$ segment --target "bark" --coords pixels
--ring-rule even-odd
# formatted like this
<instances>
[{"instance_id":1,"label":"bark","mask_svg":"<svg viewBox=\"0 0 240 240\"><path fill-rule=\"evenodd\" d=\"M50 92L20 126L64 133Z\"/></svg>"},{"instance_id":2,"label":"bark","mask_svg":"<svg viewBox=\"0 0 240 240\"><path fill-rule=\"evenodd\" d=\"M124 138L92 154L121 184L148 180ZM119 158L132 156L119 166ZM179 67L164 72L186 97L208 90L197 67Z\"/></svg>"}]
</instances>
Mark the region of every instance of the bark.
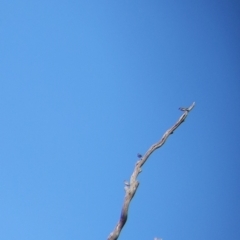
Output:
<instances>
[{"instance_id":1,"label":"bark","mask_svg":"<svg viewBox=\"0 0 240 240\"><path fill-rule=\"evenodd\" d=\"M125 196L119 221L118 222L115 228L110 234L108 237L108 240L117 240L127 220L128 214L128 210L130 203L136 192L139 185L139 183L137 180L138 174L142 171L141 168L145 163L149 157L154 151L162 146L166 141L169 136L184 122L188 115L195 105L194 101L191 106L187 108L183 108L181 107L178 109L184 112L177 122L169 129L167 130L159 141L151 146L146 153L142 156L140 160L136 162L135 167L130 179L130 182L125 182Z\"/></svg>"}]
</instances>

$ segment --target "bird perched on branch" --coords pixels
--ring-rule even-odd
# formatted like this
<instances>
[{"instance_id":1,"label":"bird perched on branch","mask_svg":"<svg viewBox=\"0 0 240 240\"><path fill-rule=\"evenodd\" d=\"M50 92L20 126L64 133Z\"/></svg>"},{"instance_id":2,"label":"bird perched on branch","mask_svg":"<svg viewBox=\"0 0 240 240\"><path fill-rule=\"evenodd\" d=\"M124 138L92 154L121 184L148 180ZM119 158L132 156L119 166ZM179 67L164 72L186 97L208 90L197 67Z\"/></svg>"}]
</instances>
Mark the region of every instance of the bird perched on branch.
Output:
<instances>
[{"instance_id":1,"label":"bird perched on branch","mask_svg":"<svg viewBox=\"0 0 240 240\"><path fill-rule=\"evenodd\" d=\"M137 156L138 158L142 158L142 155L138 153Z\"/></svg>"},{"instance_id":2,"label":"bird perched on branch","mask_svg":"<svg viewBox=\"0 0 240 240\"><path fill-rule=\"evenodd\" d=\"M129 187L130 186L129 182L125 180L124 182L125 186Z\"/></svg>"},{"instance_id":3,"label":"bird perched on branch","mask_svg":"<svg viewBox=\"0 0 240 240\"><path fill-rule=\"evenodd\" d=\"M188 108L180 107L179 106L179 110L184 111L189 111Z\"/></svg>"}]
</instances>

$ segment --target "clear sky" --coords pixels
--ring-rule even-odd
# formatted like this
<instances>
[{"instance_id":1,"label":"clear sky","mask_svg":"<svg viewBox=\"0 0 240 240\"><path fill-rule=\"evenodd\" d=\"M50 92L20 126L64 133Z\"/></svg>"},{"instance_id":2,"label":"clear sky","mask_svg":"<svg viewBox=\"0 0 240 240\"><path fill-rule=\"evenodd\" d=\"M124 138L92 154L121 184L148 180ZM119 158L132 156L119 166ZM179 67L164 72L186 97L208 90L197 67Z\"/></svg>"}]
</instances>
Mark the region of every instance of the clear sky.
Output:
<instances>
[{"instance_id":1,"label":"clear sky","mask_svg":"<svg viewBox=\"0 0 240 240\"><path fill-rule=\"evenodd\" d=\"M21 1L2 0L0 4L0 185L0 240L75 240L106 239L115 226L119 218L124 196L124 180L128 180L136 162L138 152L144 154L151 145L159 140L167 129L173 125L182 114L177 108L191 105L194 100L196 105L185 122L167 141L165 145L150 157L139 176L140 185L130 207L128 220L120 236L120 240L138 239L151 240L156 236L165 240L240 239L240 93L240 2L231 0L163 1L152 0L92 1L61 0Z\"/></svg>"}]
</instances>

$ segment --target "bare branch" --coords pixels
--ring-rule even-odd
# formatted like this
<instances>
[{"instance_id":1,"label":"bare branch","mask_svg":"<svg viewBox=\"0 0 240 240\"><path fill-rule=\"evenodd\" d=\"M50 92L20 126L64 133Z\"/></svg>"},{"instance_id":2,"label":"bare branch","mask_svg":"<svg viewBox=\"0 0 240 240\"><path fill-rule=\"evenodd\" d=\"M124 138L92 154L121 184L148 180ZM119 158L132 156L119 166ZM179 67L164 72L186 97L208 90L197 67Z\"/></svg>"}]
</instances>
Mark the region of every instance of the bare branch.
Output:
<instances>
[{"instance_id":1,"label":"bare branch","mask_svg":"<svg viewBox=\"0 0 240 240\"><path fill-rule=\"evenodd\" d=\"M131 201L135 194L139 185L139 182L137 181L137 177L142 170L141 169L141 168L147 160L152 153L157 149L161 147L165 143L167 139L184 121L188 115L188 113L192 110L195 105L194 101L191 106L187 108L180 107L179 109L184 112L183 114L175 124L168 130L165 133L159 141L151 146L147 152L142 156L139 154L140 159L135 165L135 167L130 179L130 182L125 182L125 196L123 205L120 218L114 230L110 234L108 238L108 240L117 240L119 236L121 231L125 224L127 220L128 213L128 209Z\"/></svg>"}]
</instances>

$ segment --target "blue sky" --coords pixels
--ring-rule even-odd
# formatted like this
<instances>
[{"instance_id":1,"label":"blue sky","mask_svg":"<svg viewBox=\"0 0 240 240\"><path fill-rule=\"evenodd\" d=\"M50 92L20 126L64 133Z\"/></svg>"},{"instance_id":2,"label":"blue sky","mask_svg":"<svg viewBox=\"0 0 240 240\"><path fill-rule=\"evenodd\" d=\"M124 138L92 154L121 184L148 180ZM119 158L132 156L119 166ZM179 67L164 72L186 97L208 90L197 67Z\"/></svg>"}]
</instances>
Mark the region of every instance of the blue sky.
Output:
<instances>
[{"instance_id":1,"label":"blue sky","mask_svg":"<svg viewBox=\"0 0 240 240\"><path fill-rule=\"evenodd\" d=\"M39 1L0 1L0 144L1 148L0 171L0 238L8 240L43 240L106 239L115 226L119 218L124 196L124 180L129 179L136 161L138 152L144 154L150 146L161 138L164 132L176 122L182 113L177 109L182 106L190 106L194 100L196 105L183 125L169 138L164 146L152 154L139 177L140 185L130 207L128 221L118 239L152 239L159 236L165 240L240 239L240 179L239 175L240 123L240 67L240 4L236 1L227 0L189 1L67 1L43 0Z\"/></svg>"}]
</instances>

